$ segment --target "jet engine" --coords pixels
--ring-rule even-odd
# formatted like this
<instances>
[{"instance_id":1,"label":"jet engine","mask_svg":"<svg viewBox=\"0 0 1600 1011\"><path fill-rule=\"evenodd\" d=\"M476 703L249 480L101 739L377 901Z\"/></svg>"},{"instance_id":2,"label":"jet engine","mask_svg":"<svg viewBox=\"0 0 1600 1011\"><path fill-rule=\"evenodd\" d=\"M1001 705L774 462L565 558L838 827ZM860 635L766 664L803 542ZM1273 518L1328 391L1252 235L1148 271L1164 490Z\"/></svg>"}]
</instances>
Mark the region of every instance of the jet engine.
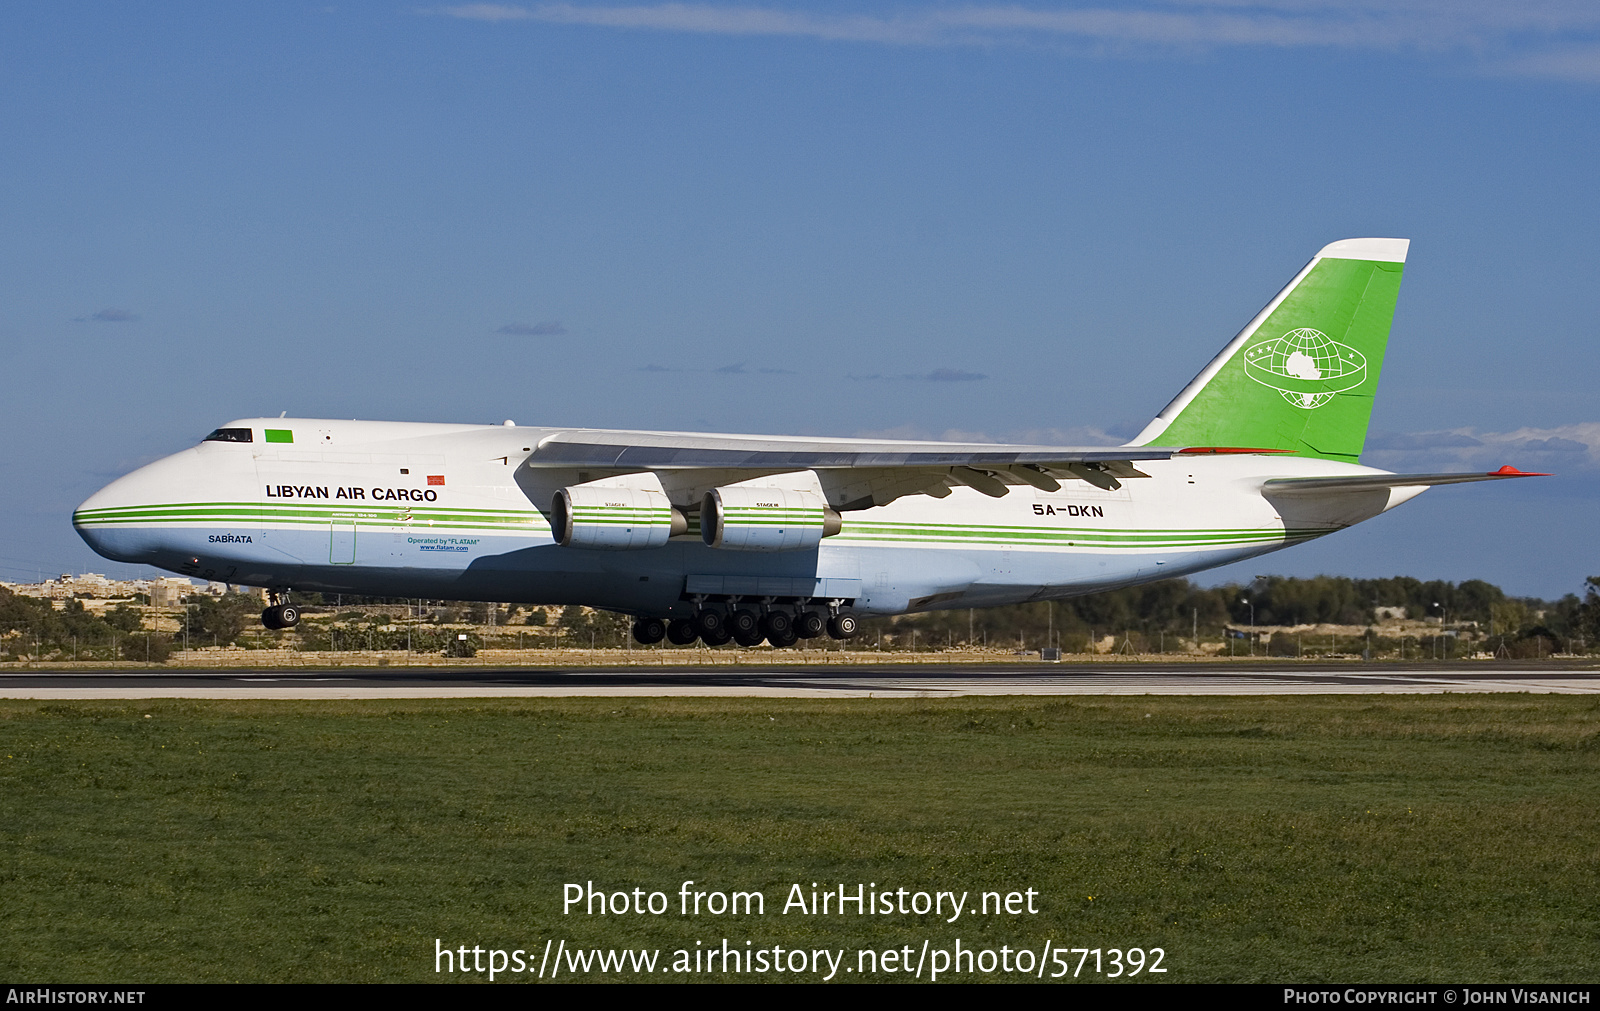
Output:
<instances>
[{"instance_id":1,"label":"jet engine","mask_svg":"<svg viewBox=\"0 0 1600 1011\"><path fill-rule=\"evenodd\" d=\"M675 509L659 486L653 488L622 484L617 478L562 488L553 497L551 512L551 527L554 538L563 547L621 550L657 548L665 545L669 537L687 531L687 522L682 513Z\"/></svg>"},{"instance_id":2,"label":"jet engine","mask_svg":"<svg viewBox=\"0 0 1600 1011\"><path fill-rule=\"evenodd\" d=\"M701 512L701 536L708 546L733 550L774 552L815 548L823 537L839 533L842 520L821 495L809 491L748 487L720 487L705 493Z\"/></svg>"}]
</instances>

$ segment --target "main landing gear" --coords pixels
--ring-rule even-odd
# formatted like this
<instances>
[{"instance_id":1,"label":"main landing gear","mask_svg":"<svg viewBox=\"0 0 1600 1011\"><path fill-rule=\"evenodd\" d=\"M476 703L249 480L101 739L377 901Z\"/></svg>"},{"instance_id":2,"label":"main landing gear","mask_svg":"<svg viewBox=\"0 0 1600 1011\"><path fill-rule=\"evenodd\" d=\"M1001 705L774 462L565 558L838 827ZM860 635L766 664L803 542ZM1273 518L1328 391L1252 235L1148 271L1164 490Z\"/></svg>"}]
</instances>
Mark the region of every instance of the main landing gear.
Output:
<instances>
[{"instance_id":1,"label":"main landing gear","mask_svg":"<svg viewBox=\"0 0 1600 1011\"><path fill-rule=\"evenodd\" d=\"M633 636L637 642L647 645L658 643L668 634L667 624L660 619L647 617L638 619L633 626Z\"/></svg>"},{"instance_id":2,"label":"main landing gear","mask_svg":"<svg viewBox=\"0 0 1600 1011\"><path fill-rule=\"evenodd\" d=\"M689 645L698 640L709 646L720 646L732 640L745 647L755 647L764 641L777 648L793 647L800 639L814 639L825 633L835 640L848 640L859 633L859 620L852 612L842 609L827 617L823 611L811 609L784 610L776 607L759 612L751 608L734 605L726 611L714 605L700 609L692 618L676 618L669 621L648 617L636 619L632 631L635 641L645 645L656 644L664 639L675 645Z\"/></svg>"},{"instance_id":3,"label":"main landing gear","mask_svg":"<svg viewBox=\"0 0 1600 1011\"><path fill-rule=\"evenodd\" d=\"M280 594L273 592L268 594L272 605L261 611L261 622L267 629L278 630L294 628L300 621L301 617L296 606L283 600Z\"/></svg>"}]
</instances>

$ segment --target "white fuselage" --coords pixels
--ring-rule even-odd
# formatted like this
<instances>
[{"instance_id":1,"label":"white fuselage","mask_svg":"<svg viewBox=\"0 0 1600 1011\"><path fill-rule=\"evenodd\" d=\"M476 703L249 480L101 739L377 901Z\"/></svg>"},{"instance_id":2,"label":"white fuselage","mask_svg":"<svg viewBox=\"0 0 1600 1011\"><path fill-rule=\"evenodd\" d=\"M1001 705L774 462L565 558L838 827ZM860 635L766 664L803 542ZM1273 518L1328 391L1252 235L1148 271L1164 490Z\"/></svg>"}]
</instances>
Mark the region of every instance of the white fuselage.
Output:
<instances>
[{"instance_id":1,"label":"white fuselage","mask_svg":"<svg viewBox=\"0 0 1600 1011\"><path fill-rule=\"evenodd\" d=\"M424 598L587 605L660 618L692 614L699 599L811 599L849 602L859 612L884 614L1063 597L1190 573L1282 548L1365 520L1419 493L1416 487L1317 497L1269 498L1261 490L1268 478L1376 474L1369 468L1301 457L1262 455L1180 457L1139 463L1148 477L1123 480L1115 491L1068 479L1057 492L1019 486L996 498L962 486L942 498L910 494L887 505L844 512L841 531L807 550L758 552L710 548L694 530L653 549L612 551L559 546L547 520L552 475L523 467L534 447L560 429L297 420L295 444L207 442L144 467L96 492L74 515L77 530L98 553L122 561L149 564L190 576L266 588ZM573 482L603 476L574 471Z\"/></svg>"}]
</instances>

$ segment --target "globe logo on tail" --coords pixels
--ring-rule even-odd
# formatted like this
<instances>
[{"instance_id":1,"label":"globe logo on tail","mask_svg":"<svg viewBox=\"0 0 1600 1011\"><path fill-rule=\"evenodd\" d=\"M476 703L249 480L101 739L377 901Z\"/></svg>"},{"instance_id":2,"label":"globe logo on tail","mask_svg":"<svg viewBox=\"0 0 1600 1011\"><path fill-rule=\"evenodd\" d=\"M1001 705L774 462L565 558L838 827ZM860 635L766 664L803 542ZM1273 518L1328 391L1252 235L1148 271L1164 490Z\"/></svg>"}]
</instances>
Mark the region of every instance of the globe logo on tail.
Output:
<instances>
[{"instance_id":1,"label":"globe logo on tail","mask_svg":"<svg viewBox=\"0 0 1600 1011\"><path fill-rule=\"evenodd\" d=\"M1327 404L1337 394L1359 387L1367 378L1367 363L1364 355L1356 349L1330 339L1320 331L1310 328L1300 328L1250 347L1245 352L1245 372L1252 380L1278 391L1285 401L1301 409L1311 410Z\"/></svg>"}]
</instances>

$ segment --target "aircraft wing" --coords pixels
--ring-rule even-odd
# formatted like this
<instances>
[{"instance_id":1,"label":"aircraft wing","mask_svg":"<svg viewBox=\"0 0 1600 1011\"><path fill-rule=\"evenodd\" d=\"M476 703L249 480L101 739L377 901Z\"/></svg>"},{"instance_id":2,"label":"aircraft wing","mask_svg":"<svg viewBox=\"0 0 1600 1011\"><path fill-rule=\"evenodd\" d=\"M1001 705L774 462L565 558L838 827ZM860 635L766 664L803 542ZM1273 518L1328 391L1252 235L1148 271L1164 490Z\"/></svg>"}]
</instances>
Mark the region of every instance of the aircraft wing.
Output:
<instances>
[{"instance_id":1,"label":"aircraft wing","mask_svg":"<svg viewBox=\"0 0 1600 1011\"><path fill-rule=\"evenodd\" d=\"M1347 492L1358 492L1401 487L1419 487L1552 475L1520 471L1514 467L1506 466L1497 471L1486 473L1384 474L1349 476L1288 478L1270 479L1264 483L1263 492L1267 494L1312 495Z\"/></svg>"},{"instance_id":2,"label":"aircraft wing","mask_svg":"<svg viewBox=\"0 0 1600 1011\"><path fill-rule=\"evenodd\" d=\"M1051 491L1059 489L1061 480L1082 480L1107 490L1119 487L1122 479L1148 477L1135 466L1138 461L1171 459L1180 450L1152 447L1068 447L847 439L819 440L775 437L587 430L557 433L543 438L522 465L531 470L590 470L617 473L651 471L675 486L711 484L803 470L818 472L841 509L883 504L907 494L948 495L952 486L968 486L993 497L1005 495L1011 486L1028 485Z\"/></svg>"},{"instance_id":3,"label":"aircraft wing","mask_svg":"<svg viewBox=\"0 0 1600 1011\"><path fill-rule=\"evenodd\" d=\"M1172 459L1177 450L1141 447L1073 447L843 439L815 440L664 433L579 432L558 434L541 440L526 466L646 469L724 468L785 469L928 466L996 467L1084 463L1109 463Z\"/></svg>"}]
</instances>

